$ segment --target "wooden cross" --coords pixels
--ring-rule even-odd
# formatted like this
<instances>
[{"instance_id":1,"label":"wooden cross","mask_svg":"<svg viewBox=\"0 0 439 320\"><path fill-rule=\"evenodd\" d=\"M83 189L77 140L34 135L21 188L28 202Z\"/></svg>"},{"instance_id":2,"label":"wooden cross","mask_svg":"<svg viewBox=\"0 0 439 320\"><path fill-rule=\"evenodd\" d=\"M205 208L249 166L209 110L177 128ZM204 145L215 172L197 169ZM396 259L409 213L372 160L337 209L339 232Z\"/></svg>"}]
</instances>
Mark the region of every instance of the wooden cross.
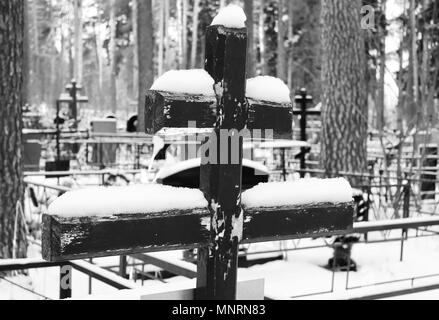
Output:
<instances>
[{"instance_id":1,"label":"wooden cross","mask_svg":"<svg viewBox=\"0 0 439 320\"><path fill-rule=\"evenodd\" d=\"M307 125L307 115L321 115L321 110L311 110L307 109L308 105L313 101L313 97L306 92L308 91L304 88L301 88L294 98L295 103L299 105L300 109L294 109L293 112L294 115L300 115L300 140L307 142L307 135L306 131ZM301 147L301 153L297 156L300 160L300 177L303 178L305 177L306 161L306 154L309 153L310 149Z\"/></svg>"},{"instance_id":2,"label":"wooden cross","mask_svg":"<svg viewBox=\"0 0 439 320\"><path fill-rule=\"evenodd\" d=\"M310 237L324 236L336 231L351 229L353 220L353 201L342 203L325 203L301 206L255 207L242 207L241 201L242 159L242 138L237 145L229 141L221 141L221 130L262 129L272 129L274 137L290 137L292 133L292 104L282 104L246 99L246 79L245 74L247 39L246 29L234 29L219 25L208 27L206 37L206 51L205 69L215 81L215 97L187 95L166 92L148 91L146 99L146 132L153 134L169 128L185 128L189 121L197 121L197 128L214 128L211 136L219 141L213 163L202 162L200 184L209 207L189 210L177 210L144 214L114 215L107 217L90 216L78 218L71 218L54 215L43 215L43 258L50 261L57 261L116 255L126 255L135 253L198 248L197 289L197 299L235 299L238 267L238 247L240 243L248 243ZM226 164L220 162L223 150L219 145L225 143L228 152ZM212 154L203 154L204 160L212 158ZM230 159L237 155L237 162Z\"/></svg>"}]
</instances>

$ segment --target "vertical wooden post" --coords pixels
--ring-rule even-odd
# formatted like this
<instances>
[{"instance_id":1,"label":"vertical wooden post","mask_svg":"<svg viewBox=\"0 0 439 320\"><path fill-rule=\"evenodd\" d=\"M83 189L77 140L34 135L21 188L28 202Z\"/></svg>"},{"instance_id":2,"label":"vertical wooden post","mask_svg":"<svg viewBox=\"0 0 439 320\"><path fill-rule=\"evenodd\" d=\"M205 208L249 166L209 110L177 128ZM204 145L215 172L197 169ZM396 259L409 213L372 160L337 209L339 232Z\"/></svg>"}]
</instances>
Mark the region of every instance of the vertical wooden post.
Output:
<instances>
[{"instance_id":1,"label":"vertical wooden post","mask_svg":"<svg viewBox=\"0 0 439 320\"><path fill-rule=\"evenodd\" d=\"M217 119L213 133L206 144L216 140L216 144L210 143L209 154L202 154L203 159L200 176L200 185L209 203L209 208L211 212L211 234L213 246L207 249L200 249L199 256L198 285L202 294L196 298L224 300L234 300L236 296L238 245L242 235L242 227L243 211L241 207L242 167L242 150L243 140L239 137L239 143L232 143L239 131L243 129L246 121L245 103L247 33L246 28L238 29L232 29L221 26L209 26L206 33L206 53L205 68L215 81L215 90L217 98ZM222 133L227 132L232 135L232 130L236 130L233 137L225 139ZM221 152L228 151L227 157ZM210 154L216 150L216 155Z\"/></svg>"},{"instance_id":2,"label":"vertical wooden post","mask_svg":"<svg viewBox=\"0 0 439 320\"><path fill-rule=\"evenodd\" d=\"M127 257L123 255L121 255L119 261L119 276L121 276L123 278L128 279L127 270Z\"/></svg>"}]
</instances>

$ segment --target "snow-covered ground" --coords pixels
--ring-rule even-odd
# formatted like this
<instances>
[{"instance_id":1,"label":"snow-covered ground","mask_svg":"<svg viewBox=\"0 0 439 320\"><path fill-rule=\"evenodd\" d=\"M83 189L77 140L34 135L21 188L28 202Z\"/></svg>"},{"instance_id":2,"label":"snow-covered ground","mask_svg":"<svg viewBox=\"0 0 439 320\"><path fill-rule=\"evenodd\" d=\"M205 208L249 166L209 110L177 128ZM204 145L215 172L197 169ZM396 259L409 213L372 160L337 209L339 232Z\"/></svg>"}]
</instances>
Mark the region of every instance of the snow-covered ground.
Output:
<instances>
[{"instance_id":1,"label":"snow-covered ground","mask_svg":"<svg viewBox=\"0 0 439 320\"><path fill-rule=\"evenodd\" d=\"M424 237L409 240L404 242L404 260L400 262L400 241L381 243L355 244L353 248L352 257L358 265L358 272L349 272L349 279L346 272L336 272L334 280L334 293L322 296L326 298L349 297L351 292L353 297L358 292L376 293L391 290L396 287L406 289L411 287L413 278L435 275L436 276L413 280L413 285L439 284L439 237ZM287 252L287 261L277 261L249 268L241 271L256 277L262 277L266 279L266 294L274 297L287 299L293 297L318 293L323 293L331 291L332 277L332 272L324 268L332 254L332 248L318 248L317 249L301 250ZM439 299L439 290L410 295L408 297L421 296L425 298ZM301 240L300 246L317 246L323 244L323 240ZM389 283L372 286L374 284L394 281L408 279L394 284ZM393 233L395 238L400 236L400 231ZM317 296L308 296L307 299L320 298ZM346 292L346 282L351 289Z\"/></svg>"},{"instance_id":2,"label":"snow-covered ground","mask_svg":"<svg viewBox=\"0 0 439 320\"><path fill-rule=\"evenodd\" d=\"M332 254L332 248L321 248L291 251L286 252L287 260L280 260L245 268L240 268L238 275L242 277L265 278L265 294L270 297L281 299L288 299L303 296L302 299L332 299L354 297L365 293L369 294L410 288L412 286L439 284L439 236L410 239L404 242L404 260L400 262L400 241L381 243L355 244L353 250L353 259L358 263L358 272L349 272L349 280L346 272L337 272L334 276L334 289L331 293L333 272L324 268ZM40 269L42 270L30 270L28 278L22 275L10 278L12 281L52 299L57 299L59 292L59 268ZM249 252L258 252L266 250L277 250L281 247L292 247L296 244L300 247L319 246L326 244L323 239L306 239L302 240L255 244L250 245ZM44 299L1 280L0 280L0 299ZM80 298L88 295L89 277L77 271L73 271L73 298ZM391 299L439 299L439 289L396 297ZM92 280L93 294L99 295L117 293L117 290L97 280ZM118 265L118 257L96 259L95 262L103 266ZM171 258L177 258L181 256L180 252L161 253ZM169 282L186 281L182 276L164 280ZM278 254L262 254L258 256L249 255L250 259L271 256ZM144 287L159 282L156 280L144 281ZM379 233L370 234L370 239L379 238ZM156 271L156 267L146 266L147 271ZM400 230L390 236L397 238L400 234ZM351 289L346 291L346 282ZM138 280L137 285L142 285Z\"/></svg>"}]
</instances>

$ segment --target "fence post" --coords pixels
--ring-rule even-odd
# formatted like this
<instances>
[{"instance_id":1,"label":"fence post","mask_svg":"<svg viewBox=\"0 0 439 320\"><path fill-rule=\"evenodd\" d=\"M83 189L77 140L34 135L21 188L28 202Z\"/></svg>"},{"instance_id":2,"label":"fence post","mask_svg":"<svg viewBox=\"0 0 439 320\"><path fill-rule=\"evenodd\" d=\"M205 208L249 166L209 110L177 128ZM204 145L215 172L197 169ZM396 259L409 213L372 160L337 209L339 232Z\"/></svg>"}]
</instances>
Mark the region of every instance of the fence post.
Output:
<instances>
[{"instance_id":1,"label":"fence post","mask_svg":"<svg viewBox=\"0 0 439 320\"><path fill-rule=\"evenodd\" d=\"M411 186L409 181L404 185L403 190L403 218L409 218L410 216L410 198ZM403 257L404 241L407 236L407 229L403 229L402 231L401 242L400 257L400 261L403 261Z\"/></svg>"},{"instance_id":2,"label":"fence post","mask_svg":"<svg viewBox=\"0 0 439 320\"><path fill-rule=\"evenodd\" d=\"M126 279L128 278L127 273L127 257L123 255L119 257L119 276Z\"/></svg>"}]
</instances>

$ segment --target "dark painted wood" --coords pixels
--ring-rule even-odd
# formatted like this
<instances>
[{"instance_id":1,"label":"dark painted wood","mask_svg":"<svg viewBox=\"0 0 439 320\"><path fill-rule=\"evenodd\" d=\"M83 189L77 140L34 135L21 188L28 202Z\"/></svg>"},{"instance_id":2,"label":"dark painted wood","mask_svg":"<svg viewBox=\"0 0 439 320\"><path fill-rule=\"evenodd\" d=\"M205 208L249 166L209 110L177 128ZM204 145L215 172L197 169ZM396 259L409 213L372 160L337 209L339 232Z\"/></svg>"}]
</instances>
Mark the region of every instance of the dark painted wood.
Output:
<instances>
[{"instance_id":1,"label":"dark painted wood","mask_svg":"<svg viewBox=\"0 0 439 320\"><path fill-rule=\"evenodd\" d=\"M0 259L0 272L6 272L22 270L34 269L54 267L62 265L62 262L49 262L44 260L36 259L10 259L4 260Z\"/></svg>"},{"instance_id":2,"label":"dark painted wood","mask_svg":"<svg viewBox=\"0 0 439 320\"><path fill-rule=\"evenodd\" d=\"M215 243L210 234L209 226L210 214L207 209L198 209L191 212L187 211L181 212L134 215L122 215L106 217L68 218L62 218L55 216L43 215L43 258L48 261L62 261L95 257L138 253L201 247L211 247ZM243 225L243 242L272 241L283 239L287 239L323 236L333 234L340 234L359 231L352 227L354 205L350 203L344 204L319 204L311 206L303 206L287 208L259 208L245 209ZM359 230L382 230L384 226L365 226L359 225ZM400 225L401 221L395 221L396 227L411 227L406 224ZM415 225L427 225L425 221Z\"/></svg>"},{"instance_id":3,"label":"dark painted wood","mask_svg":"<svg viewBox=\"0 0 439 320\"><path fill-rule=\"evenodd\" d=\"M198 278L207 277L207 279L198 279L198 284L202 285L206 284L205 295L198 298L224 300L234 300L236 295L238 248L242 226L235 224L243 215L240 200L242 184L242 148L243 142L241 138L237 144L231 143L228 138L221 141L221 130L240 130L244 128L246 123L246 101L245 97L247 32L246 28L240 29L232 29L221 26L209 26L206 33L205 68L214 80L214 86L217 102L217 117L213 134L217 142L216 162L201 166L200 179L200 187L208 201L211 214L211 239L212 245L208 250L207 261L199 261L208 272L199 273ZM228 161L220 164L221 154L225 149L228 153ZM206 155L202 154L204 165L206 162ZM233 163L231 154L237 160ZM198 293L202 292L201 288Z\"/></svg>"},{"instance_id":4,"label":"dark painted wood","mask_svg":"<svg viewBox=\"0 0 439 320\"><path fill-rule=\"evenodd\" d=\"M293 121L292 103L276 103L251 99L247 99L248 104L247 127L250 130L257 129L262 130L262 137L264 137L264 130L270 129L273 130L273 138L278 139L293 139L293 133L292 129Z\"/></svg>"},{"instance_id":5,"label":"dark painted wood","mask_svg":"<svg viewBox=\"0 0 439 320\"><path fill-rule=\"evenodd\" d=\"M127 256L123 255L122 254L119 258L119 276L123 278L128 279L129 277L127 273Z\"/></svg>"},{"instance_id":6,"label":"dark painted wood","mask_svg":"<svg viewBox=\"0 0 439 320\"><path fill-rule=\"evenodd\" d=\"M43 215L43 258L48 261L54 261L127 254L143 252L189 248L207 245L209 237L209 221L210 215L207 209L196 209L192 210L179 210L150 214L119 215L104 217L65 218L57 216Z\"/></svg>"},{"instance_id":7,"label":"dark painted wood","mask_svg":"<svg viewBox=\"0 0 439 320\"><path fill-rule=\"evenodd\" d=\"M307 115L314 116L319 116L323 113L320 110L308 109L307 108L306 113ZM302 111L301 109L297 109L293 108L293 115L301 115Z\"/></svg>"},{"instance_id":8,"label":"dark painted wood","mask_svg":"<svg viewBox=\"0 0 439 320\"><path fill-rule=\"evenodd\" d=\"M196 128L212 128L216 120L216 102L215 97L202 96L198 95L191 95L149 90L146 95L145 114L145 125L146 133L150 134L154 134L165 128L188 128L188 122L192 121L196 124Z\"/></svg>"},{"instance_id":9,"label":"dark painted wood","mask_svg":"<svg viewBox=\"0 0 439 320\"><path fill-rule=\"evenodd\" d=\"M331 233L352 229L353 224L354 202L338 204L322 203L310 205L286 207L264 208L245 208L244 237L243 242L259 242L283 238L288 239L310 237L327 233Z\"/></svg>"}]
</instances>

